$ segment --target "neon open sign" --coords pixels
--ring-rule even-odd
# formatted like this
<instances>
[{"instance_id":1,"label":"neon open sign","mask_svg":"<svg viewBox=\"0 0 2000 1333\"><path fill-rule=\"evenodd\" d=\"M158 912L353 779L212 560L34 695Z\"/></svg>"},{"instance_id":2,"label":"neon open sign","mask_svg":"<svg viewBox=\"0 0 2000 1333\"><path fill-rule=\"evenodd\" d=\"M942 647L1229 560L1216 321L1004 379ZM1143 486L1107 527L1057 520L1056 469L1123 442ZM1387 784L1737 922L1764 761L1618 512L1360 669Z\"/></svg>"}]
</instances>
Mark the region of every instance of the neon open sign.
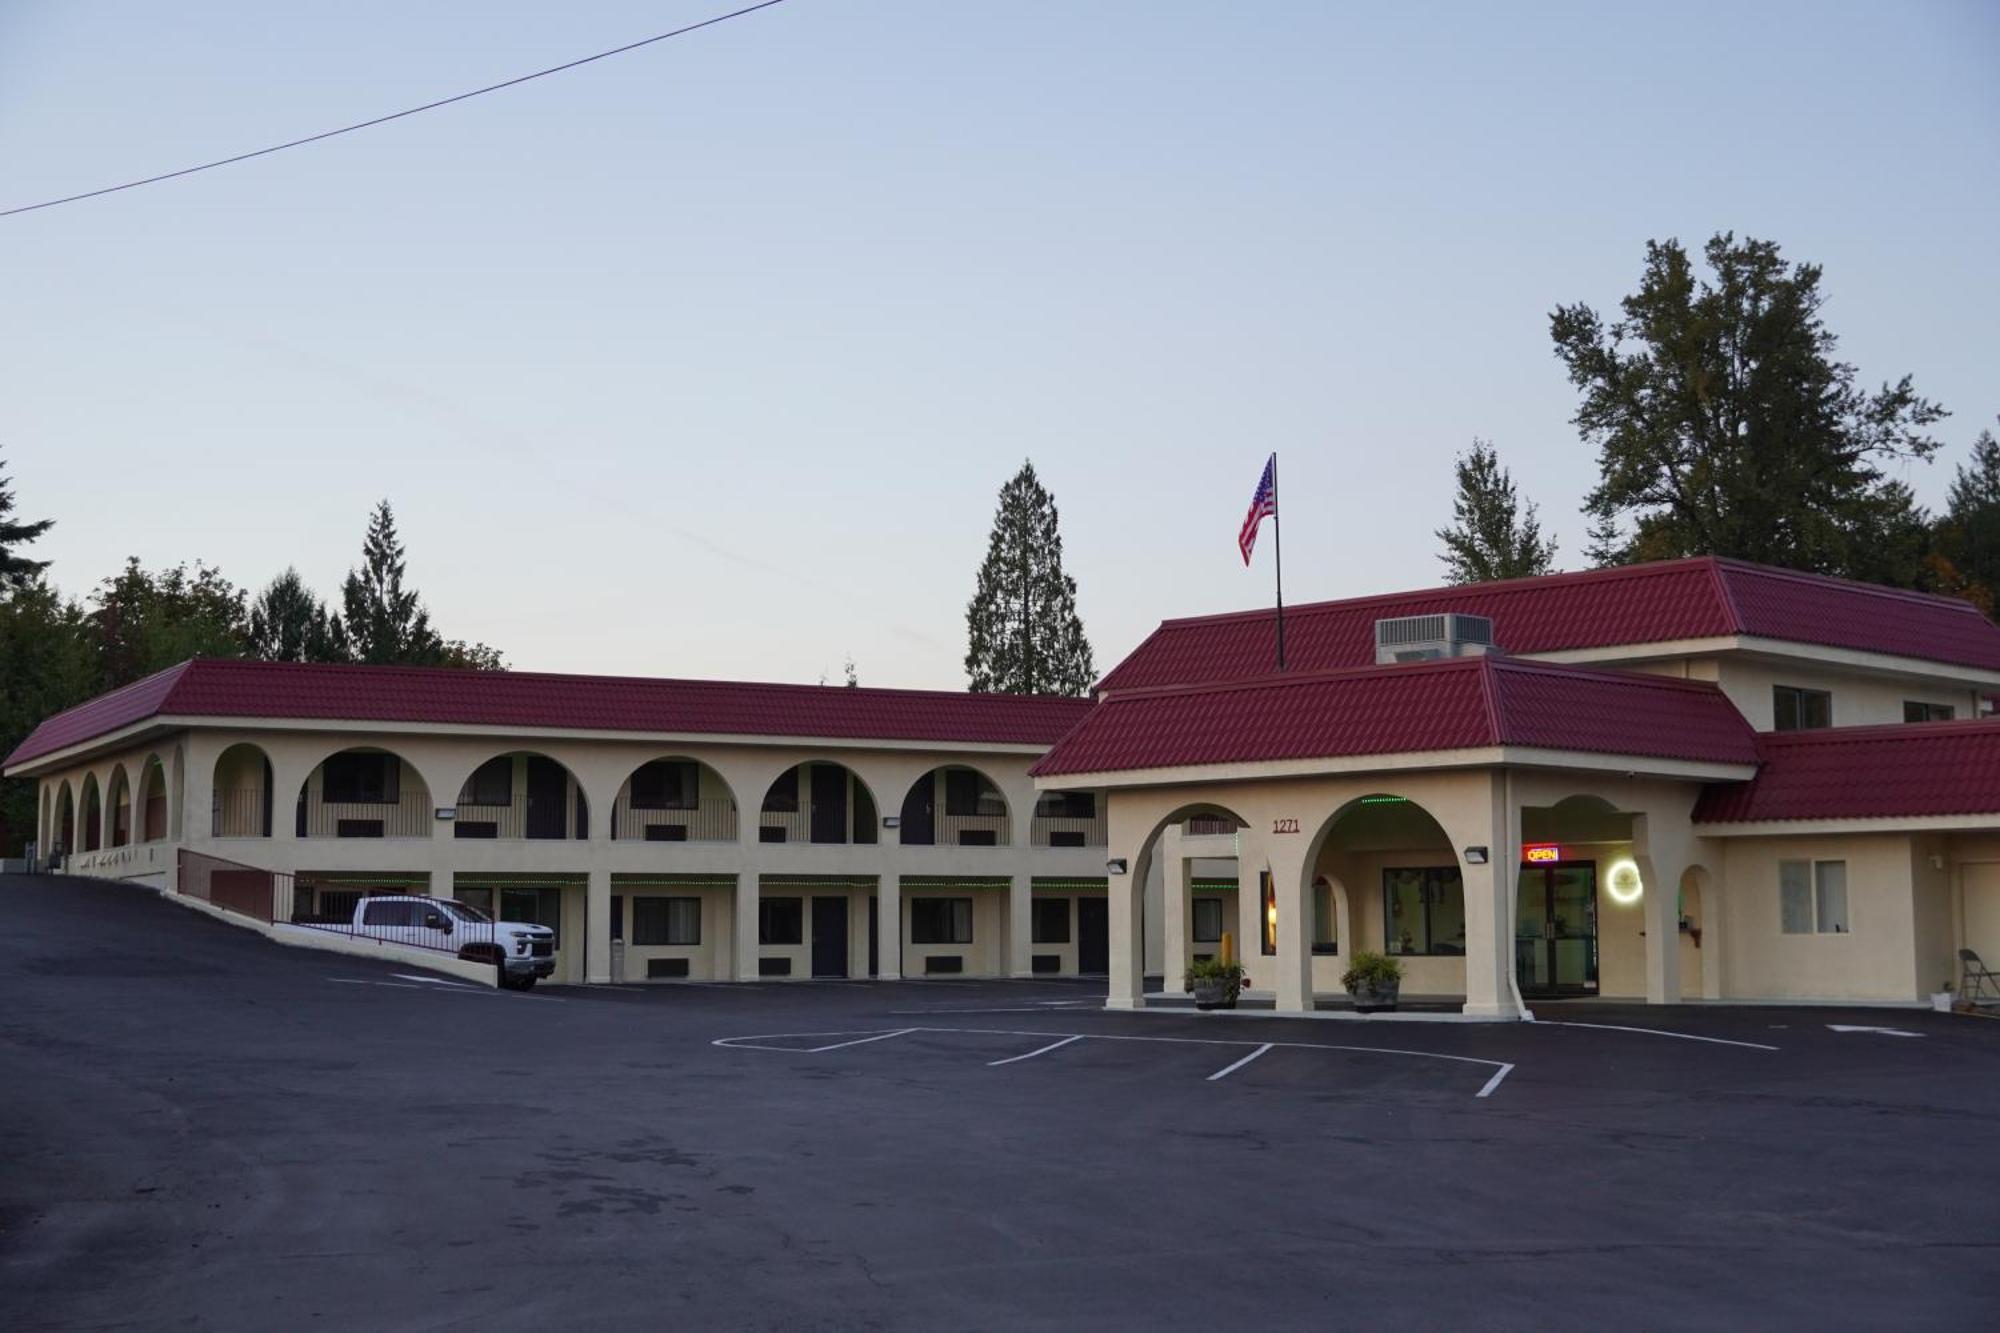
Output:
<instances>
[{"instance_id":1,"label":"neon open sign","mask_svg":"<svg viewBox=\"0 0 2000 1333\"><path fill-rule=\"evenodd\" d=\"M1523 861L1532 864L1546 864L1562 861L1562 848L1556 844L1525 844L1523 848Z\"/></svg>"}]
</instances>

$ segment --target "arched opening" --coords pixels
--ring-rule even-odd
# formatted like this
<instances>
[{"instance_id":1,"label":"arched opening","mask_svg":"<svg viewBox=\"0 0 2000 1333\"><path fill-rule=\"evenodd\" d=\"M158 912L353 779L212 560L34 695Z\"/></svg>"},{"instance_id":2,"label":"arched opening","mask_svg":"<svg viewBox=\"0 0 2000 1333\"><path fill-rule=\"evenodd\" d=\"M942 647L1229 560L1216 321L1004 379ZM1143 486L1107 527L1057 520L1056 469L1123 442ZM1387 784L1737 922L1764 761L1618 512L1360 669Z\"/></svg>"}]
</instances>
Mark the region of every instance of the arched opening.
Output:
<instances>
[{"instance_id":1,"label":"arched opening","mask_svg":"<svg viewBox=\"0 0 2000 1333\"><path fill-rule=\"evenodd\" d=\"M82 794L80 803L82 828L81 851L90 852L98 850L101 845L103 827L101 790L96 775L86 774L82 784Z\"/></svg>"},{"instance_id":2,"label":"arched opening","mask_svg":"<svg viewBox=\"0 0 2000 1333\"><path fill-rule=\"evenodd\" d=\"M516 751L492 757L477 767L467 779L456 796L454 838L556 840L587 838L588 812L586 794L569 769L558 761L536 752Z\"/></svg>"},{"instance_id":3,"label":"arched opening","mask_svg":"<svg viewBox=\"0 0 2000 1333\"><path fill-rule=\"evenodd\" d=\"M1118 915L1127 933L1121 949L1117 929L1112 930L1112 996L1119 997L1129 985L1135 995L1140 977L1158 971L1167 992L1183 991L1185 970L1194 962L1220 958L1226 946L1237 961L1253 964L1255 904L1240 895L1236 833L1246 822L1233 810L1211 803L1192 803L1162 816L1142 843L1137 860L1130 864L1129 906L1120 906L1120 877L1112 877L1110 911ZM1134 975L1128 982L1123 973L1128 966Z\"/></svg>"},{"instance_id":4,"label":"arched opening","mask_svg":"<svg viewBox=\"0 0 2000 1333\"><path fill-rule=\"evenodd\" d=\"M1711 877L1704 866L1695 865L1685 868L1679 883L1678 923L1680 992L1683 998L1699 997L1707 993L1704 987L1710 958L1703 950L1704 923L1711 908L1709 902Z\"/></svg>"},{"instance_id":5,"label":"arched opening","mask_svg":"<svg viewBox=\"0 0 2000 1333\"><path fill-rule=\"evenodd\" d=\"M123 764L114 768L107 789L107 803L110 819L109 846L115 848L129 845L132 840L132 812L131 785Z\"/></svg>"},{"instance_id":6,"label":"arched opening","mask_svg":"<svg viewBox=\"0 0 2000 1333\"><path fill-rule=\"evenodd\" d=\"M300 790L296 811L296 835L303 838L397 838L430 836L433 808L427 785L413 766L392 751L374 747L354 747L328 756L312 770Z\"/></svg>"},{"instance_id":7,"label":"arched opening","mask_svg":"<svg viewBox=\"0 0 2000 1333\"><path fill-rule=\"evenodd\" d=\"M899 832L901 845L1005 846L1010 844L1010 818L1008 804L999 787L980 771L967 765L943 765L928 772L914 782L902 801Z\"/></svg>"},{"instance_id":8,"label":"arched opening","mask_svg":"<svg viewBox=\"0 0 2000 1333\"><path fill-rule=\"evenodd\" d=\"M61 782L55 802L54 822L51 833L51 852L55 855L67 854L75 849L75 802L69 783L67 779Z\"/></svg>"},{"instance_id":9,"label":"arched opening","mask_svg":"<svg viewBox=\"0 0 2000 1333\"><path fill-rule=\"evenodd\" d=\"M764 795L759 818L759 841L765 843L872 844L877 841L877 806L866 784L846 766L834 762L814 761L798 764L779 775Z\"/></svg>"},{"instance_id":10,"label":"arched opening","mask_svg":"<svg viewBox=\"0 0 2000 1333\"><path fill-rule=\"evenodd\" d=\"M1554 998L1600 994L1644 997L1646 993L1643 889L1632 854L1633 817L1597 794L1579 793L1549 805L1522 807L1522 851L1516 895L1515 950L1517 980L1523 997Z\"/></svg>"},{"instance_id":11,"label":"arched opening","mask_svg":"<svg viewBox=\"0 0 2000 1333\"><path fill-rule=\"evenodd\" d=\"M155 754L148 757L142 769L137 803L141 841L148 842L163 840L167 835L167 792L165 768L159 756Z\"/></svg>"},{"instance_id":12,"label":"arched opening","mask_svg":"<svg viewBox=\"0 0 2000 1333\"><path fill-rule=\"evenodd\" d=\"M1458 856L1445 829L1422 804L1398 793L1376 792L1347 802L1321 825L1308 849L1305 874L1312 920L1304 923L1310 954L1310 990L1315 995L1340 995L1340 975L1352 955L1369 950L1393 956L1404 969L1403 989L1406 997L1463 997L1466 984L1467 927L1463 874ZM1259 947L1275 955L1275 930L1267 922Z\"/></svg>"},{"instance_id":13,"label":"arched opening","mask_svg":"<svg viewBox=\"0 0 2000 1333\"><path fill-rule=\"evenodd\" d=\"M611 835L614 839L677 842L734 842L738 836L738 806L732 790L718 771L700 761L682 756L653 758L635 769L621 786L613 807Z\"/></svg>"},{"instance_id":14,"label":"arched opening","mask_svg":"<svg viewBox=\"0 0 2000 1333\"><path fill-rule=\"evenodd\" d=\"M211 831L215 838L269 837L272 832L272 767L265 753L255 744L237 743L226 748L217 758L213 774Z\"/></svg>"}]
</instances>

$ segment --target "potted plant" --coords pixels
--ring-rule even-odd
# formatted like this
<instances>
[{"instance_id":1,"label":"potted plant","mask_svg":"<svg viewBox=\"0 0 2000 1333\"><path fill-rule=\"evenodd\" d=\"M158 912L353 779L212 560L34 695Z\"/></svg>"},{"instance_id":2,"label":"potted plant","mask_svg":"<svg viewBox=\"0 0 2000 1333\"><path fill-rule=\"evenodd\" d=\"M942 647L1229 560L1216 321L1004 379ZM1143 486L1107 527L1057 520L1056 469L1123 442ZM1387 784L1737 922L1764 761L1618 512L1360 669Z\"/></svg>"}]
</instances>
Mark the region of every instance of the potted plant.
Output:
<instances>
[{"instance_id":1,"label":"potted plant","mask_svg":"<svg viewBox=\"0 0 2000 1333\"><path fill-rule=\"evenodd\" d=\"M1185 982L1198 1010L1234 1009L1244 980L1244 969L1240 963L1211 958L1196 960L1186 968Z\"/></svg>"},{"instance_id":2,"label":"potted plant","mask_svg":"<svg viewBox=\"0 0 2000 1333\"><path fill-rule=\"evenodd\" d=\"M1358 1012L1390 1011L1397 1007L1402 970L1399 961L1380 953L1364 951L1356 954L1341 979Z\"/></svg>"},{"instance_id":3,"label":"potted plant","mask_svg":"<svg viewBox=\"0 0 2000 1333\"><path fill-rule=\"evenodd\" d=\"M1940 985L1940 989L1930 995L1930 999L1934 1010L1943 1013L1952 1013L1954 1000L1953 983L1948 979Z\"/></svg>"}]
</instances>

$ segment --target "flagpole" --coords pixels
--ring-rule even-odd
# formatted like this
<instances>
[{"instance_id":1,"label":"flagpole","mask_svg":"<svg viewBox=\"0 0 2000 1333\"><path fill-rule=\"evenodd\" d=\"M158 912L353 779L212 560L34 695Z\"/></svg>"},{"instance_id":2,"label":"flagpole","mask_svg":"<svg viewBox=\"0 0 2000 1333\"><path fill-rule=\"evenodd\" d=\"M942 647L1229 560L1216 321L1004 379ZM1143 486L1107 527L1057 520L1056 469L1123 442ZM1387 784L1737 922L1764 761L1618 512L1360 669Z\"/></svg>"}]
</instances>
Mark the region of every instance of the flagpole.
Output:
<instances>
[{"instance_id":1,"label":"flagpole","mask_svg":"<svg viewBox=\"0 0 2000 1333\"><path fill-rule=\"evenodd\" d=\"M1274 564L1276 584L1276 650L1278 671L1283 672L1286 666L1285 653L1284 612L1282 593L1282 558L1281 525L1278 496L1278 476L1275 450L1271 456L1273 509L1272 514L1274 545Z\"/></svg>"}]
</instances>

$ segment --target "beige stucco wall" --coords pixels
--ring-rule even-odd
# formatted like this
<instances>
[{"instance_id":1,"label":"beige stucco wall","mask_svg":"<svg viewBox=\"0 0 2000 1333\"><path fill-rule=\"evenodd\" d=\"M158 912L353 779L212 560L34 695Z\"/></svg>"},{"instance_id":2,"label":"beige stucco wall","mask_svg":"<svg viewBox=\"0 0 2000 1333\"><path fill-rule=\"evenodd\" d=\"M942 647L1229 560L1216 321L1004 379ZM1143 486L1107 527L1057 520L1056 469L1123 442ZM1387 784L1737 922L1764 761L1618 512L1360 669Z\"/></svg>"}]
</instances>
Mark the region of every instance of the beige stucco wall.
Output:
<instances>
[{"instance_id":1,"label":"beige stucco wall","mask_svg":"<svg viewBox=\"0 0 2000 1333\"><path fill-rule=\"evenodd\" d=\"M1979 691L1913 676L1901 677L1819 663L1778 661L1737 653L1715 657L1677 659L1639 664L1634 669L1648 673L1715 682L1756 730L1769 732L1774 726L1774 686L1782 685L1830 692L1834 727L1904 722L1903 702L1915 701L1953 706L1959 719L1979 716Z\"/></svg>"},{"instance_id":2,"label":"beige stucco wall","mask_svg":"<svg viewBox=\"0 0 2000 1333\"><path fill-rule=\"evenodd\" d=\"M1914 1001L1920 997L1916 960L1916 919L1913 898L1911 837L1906 834L1728 839L1724 865L1728 994L1735 998L1889 1001ZM1846 861L1849 933L1785 935L1781 929L1779 862L1788 859Z\"/></svg>"}]
</instances>

